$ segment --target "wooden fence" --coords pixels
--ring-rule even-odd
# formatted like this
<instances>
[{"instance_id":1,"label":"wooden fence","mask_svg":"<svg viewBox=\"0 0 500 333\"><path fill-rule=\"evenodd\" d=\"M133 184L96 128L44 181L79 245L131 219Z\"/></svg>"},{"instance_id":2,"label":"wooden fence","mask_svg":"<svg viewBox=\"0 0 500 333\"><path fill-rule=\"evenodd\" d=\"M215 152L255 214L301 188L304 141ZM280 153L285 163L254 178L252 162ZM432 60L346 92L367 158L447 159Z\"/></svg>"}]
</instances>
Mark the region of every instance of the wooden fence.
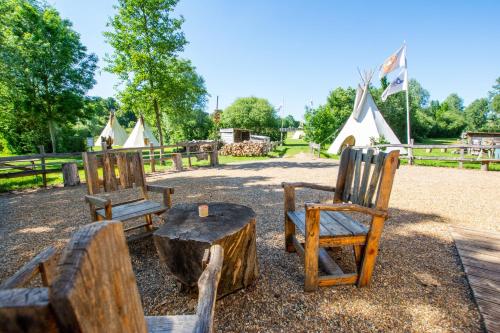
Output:
<instances>
[{"instance_id":1,"label":"wooden fence","mask_svg":"<svg viewBox=\"0 0 500 333\"><path fill-rule=\"evenodd\" d=\"M42 175L42 185L47 187L47 174L62 173L62 164L67 162L55 161L51 163L50 158L64 159L68 159L71 164L77 162L79 170L83 168L81 160L82 152L68 153L45 153L44 147L40 145L40 153L27 155L2 157L0 159L0 179L14 178ZM145 163L149 164L152 172L156 172L156 165L171 159L179 170L179 159L182 165L182 158L187 158L189 167L192 167L192 157L201 160L208 160L210 165L214 166L218 164L218 141L198 141L196 142L180 142L174 145L153 146L134 148L121 148L106 150L110 152L129 151L142 151ZM203 151L199 150L201 145L210 146L210 149ZM165 152L165 150L175 150L172 152ZM95 154L102 153L102 151L96 151ZM174 158L179 158L176 162Z\"/></svg>"},{"instance_id":2,"label":"wooden fence","mask_svg":"<svg viewBox=\"0 0 500 333\"><path fill-rule=\"evenodd\" d=\"M409 144L379 144L381 145L369 146L356 146L353 148L374 148L378 149L391 148L406 148L408 153L405 155L401 155L400 158L408 160L408 165L413 165L416 160L425 160L458 162L459 168L463 168L464 163L481 163L481 170L488 171L490 163L500 163L500 159L495 158L495 150L500 149L500 145L483 145L461 144L443 145ZM459 155L458 157L442 156L414 156L413 149L425 149L427 153L435 149L439 149L441 152L454 151ZM479 157L466 157L465 154L471 154L473 153L477 153ZM486 158L482 156L486 154Z\"/></svg>"}]
</instances>

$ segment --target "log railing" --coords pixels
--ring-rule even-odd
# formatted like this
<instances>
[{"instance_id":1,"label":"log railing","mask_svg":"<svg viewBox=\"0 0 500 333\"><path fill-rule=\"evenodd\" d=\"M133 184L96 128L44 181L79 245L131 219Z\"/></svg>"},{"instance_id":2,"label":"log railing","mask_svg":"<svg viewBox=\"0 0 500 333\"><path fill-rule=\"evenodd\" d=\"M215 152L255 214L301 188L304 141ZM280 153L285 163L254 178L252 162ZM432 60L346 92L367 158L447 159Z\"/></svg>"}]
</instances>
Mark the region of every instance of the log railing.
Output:
<instances>
[{"instance_id":1,"label":"log railing","mask_svg":"<svg viewBox=\"0 0 500 333\"><path fill-rule=\"evenodd\" d=\"M82 152L66 153L45 153L44 147L40 145L40 153L27 155L0 157L0 179L17 178L21 177L42 175L42 183L45 188L47 185L47 174L53 174L62 173L62 164L68 162L73 162L77 163L79 169L83 169L83 165L81 160ZM200 160L208 160L211 166L218 165L218 141L198 141L196 142L180 142L173 145L153 146L133 148L120 148L107 150L111 152L140 151L143 153L144 163L150 165L152 173L156 171L156 166L168 160L172 160L179 171L179 163L181 164L180 169L182 169L182 158L187 158L189 167L191 167L193 158ZM210 150L201 152L197 149L202 145L211 145ZM49 159L68 159L68 161L52 161ZM101 154L103 151L95 151L94 154ZM164 151L174 149L173 153Z\"/></svg>"},{"instance_id":2,"label":"log railing","mask_svg":"<svg viewBox=\"0 0 500 333\"><path fill-rule=\"evenodd\" d=\"M481 163L481 170L488 171L490 163L500 163L500 159L495 157L495 150L500 149L500 145L483 145L461 144L442 145L424 144L379 144L381 145L369 146L356 146L353 148L373 148L381 150L388 148L402 148L407 149L407 155L401 155L400 158L407 160L409 165L413 165L416 160L441 161L445 161L458 162L458 167L463 168L465 163ZM436 156L414 155L414 149L425 149L428 154L435 149L444 152L451 150L455 151L459 155L458 157L444 156ZM466 155L471 155L472 152L478 152L478 157L466 157ZM482 156L486 153L486 157Z\"/></svg>"}]
</instances>

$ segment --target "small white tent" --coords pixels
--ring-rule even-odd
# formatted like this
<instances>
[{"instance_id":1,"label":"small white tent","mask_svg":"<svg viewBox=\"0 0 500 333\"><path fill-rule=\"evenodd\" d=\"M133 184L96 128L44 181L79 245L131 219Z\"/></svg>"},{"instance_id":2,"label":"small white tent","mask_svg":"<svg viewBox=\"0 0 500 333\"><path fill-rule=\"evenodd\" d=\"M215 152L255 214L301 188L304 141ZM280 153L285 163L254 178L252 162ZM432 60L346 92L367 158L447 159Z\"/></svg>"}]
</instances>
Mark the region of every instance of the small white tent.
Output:
<instances>
[{"instance_id":1,"label":"small white tent","mask_svg":"<svg viewBox=\"0 0 500 333\"><path fill-rule=\"evenodd\" d=\"M359 85L356 94L353 112L346 122L328 150L329 154L339 154L345 145L369 146L371 137L377 139L383 136L385 140L392 144L402 144L387 123L378 109L368 89L372 74L367 74L363 80L363 86ZM390 147L385 151L398 150L405 152L404 148L394 148Z\"/></svg>"},{"instance_id":2,"label":"small white tent","mask_svg":"<svg viewBox=\"0 0 500 333\"><path fill-rule=\"evenodd\" d=\"M125 148L142 147L149 146L152 142L154 146L159 146L159 142L157 140L154 136L149 126L145 122L143 116L140 116L135 126L130 135L126 141L124 145Z\"/></svg>"},{"instance_id":3,"label":"small white tent","mask_svg":"<svg viewBox=\"0 0 500 333\"><path fill-rule=\"evenodd\" d=\"M106 138L111 137L113 141L112 145L122 146L127 139L127 133L119 123L113 112L111 112L108 122L101 134L99 136L94 145L97 146L101 146L101 139L102 137Z\"/></svg>"}]
</instances>

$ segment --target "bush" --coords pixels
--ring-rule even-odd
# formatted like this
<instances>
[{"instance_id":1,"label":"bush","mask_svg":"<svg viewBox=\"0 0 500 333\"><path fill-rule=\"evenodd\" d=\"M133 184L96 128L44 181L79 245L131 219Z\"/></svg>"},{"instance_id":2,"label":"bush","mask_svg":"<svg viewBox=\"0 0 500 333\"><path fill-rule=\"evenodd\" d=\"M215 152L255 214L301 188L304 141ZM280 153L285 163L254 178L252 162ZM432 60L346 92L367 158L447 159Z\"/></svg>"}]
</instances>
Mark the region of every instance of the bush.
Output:
<instances>
[{"instance_id":1,"label":"bush","mask_svg":"<svg viewBox=\"0 0 500 333\"><path fill-rule=\"evenodd\" d=\"M219 154L226 156L230 155L232 156L241 157L266 156L269 151L270 151L272 146L271 143L265 142L244 141L244 142L228 144L224 145L221 150Z\"/></svg>"}]
</instances>

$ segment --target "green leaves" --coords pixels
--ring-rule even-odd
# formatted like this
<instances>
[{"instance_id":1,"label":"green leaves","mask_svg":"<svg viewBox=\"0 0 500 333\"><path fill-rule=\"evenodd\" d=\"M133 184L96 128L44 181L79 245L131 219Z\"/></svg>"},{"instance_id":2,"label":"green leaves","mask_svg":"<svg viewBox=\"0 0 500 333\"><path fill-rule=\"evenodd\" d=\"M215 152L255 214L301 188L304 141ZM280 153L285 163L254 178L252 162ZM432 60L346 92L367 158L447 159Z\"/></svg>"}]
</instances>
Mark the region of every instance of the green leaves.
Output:
<instances>
[{"instance_id":1,"label":"green leaves","mask_svg":"<svg viewBox=\"0 0 500 333\"><path fill-rule=\"evenodd\" d=\"M86 53L86 48L81 44L79 34L72 30L71 22L62 19L54 8L32 0L5 0L0 5L0 20L2 24L0 31L0 85L1 89L8 97L9 103L2 102L2 110L11 114L1 118L8 123L3 126L14 129L25 120L36 121L39 125L24 127L23 140L32 142L27 146L18 142L21 138L14 132L8 131L5 138L13 149L19 151L34 150L36 145L47 143L45 133L49 128L49 123L63 128L68 123L74 123L83 116L83 96L95 84L94 75L97 59L95 55ZM56 145L56 133L52 134L51 143L54 151ZM26 136L33 139L27 140Z\"/></svg>"},{"instance_id":2,"label":"green leaves","mask_svg":"<svg viewBox=\"0 0 500 333\"><path fill-rule=\"evenodd\" d=\"M241 128L251 130L253 134L264 135L270 136L274 140L279 139L280 120L274 107L265 99L254 97L247 97L243 98L239 98L223 111L220 119L222 128Z\"/></svg>"}]
</instances>

